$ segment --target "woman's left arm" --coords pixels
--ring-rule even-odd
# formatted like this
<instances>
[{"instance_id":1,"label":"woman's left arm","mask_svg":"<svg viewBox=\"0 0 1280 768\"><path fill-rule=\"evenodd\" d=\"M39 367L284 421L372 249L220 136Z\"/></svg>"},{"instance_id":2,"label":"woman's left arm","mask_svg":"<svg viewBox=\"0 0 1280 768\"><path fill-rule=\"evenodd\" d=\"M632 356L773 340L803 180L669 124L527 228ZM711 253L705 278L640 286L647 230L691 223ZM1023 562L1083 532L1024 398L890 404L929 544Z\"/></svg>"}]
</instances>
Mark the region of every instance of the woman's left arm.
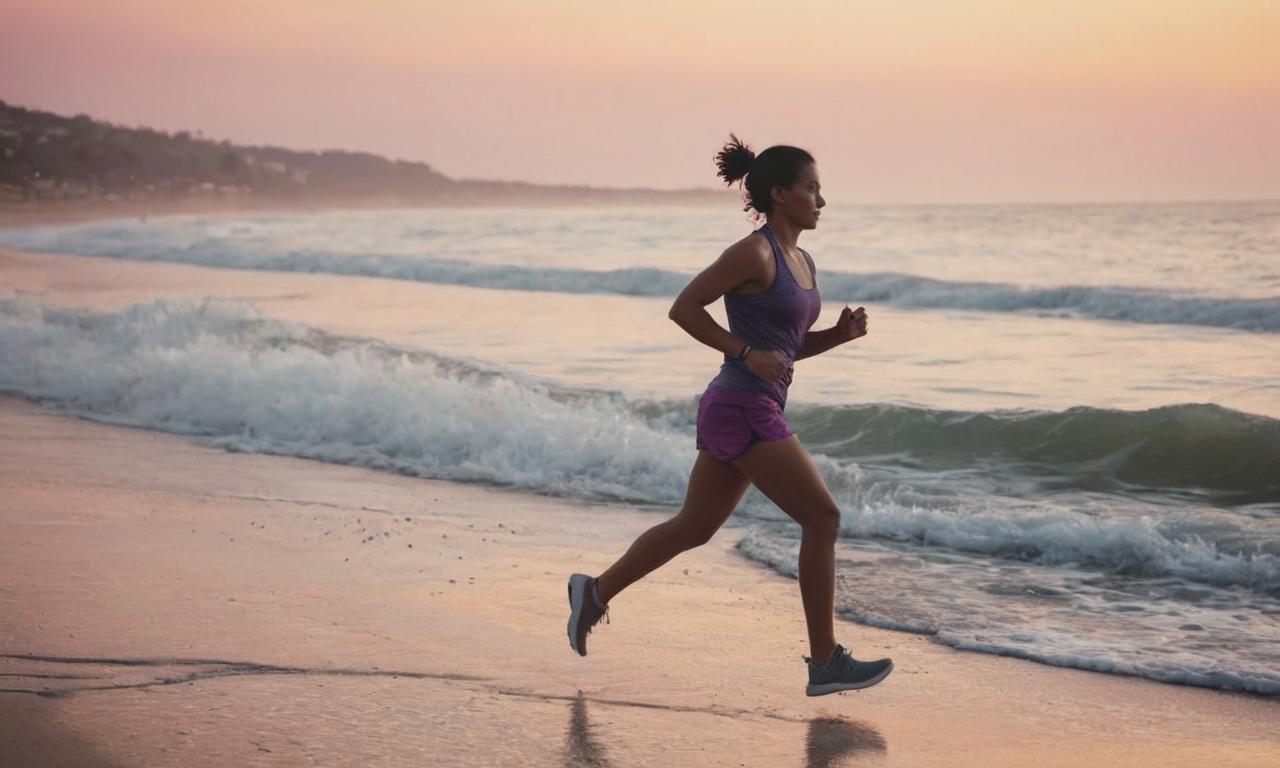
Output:
<instances>
[{"instance_id":1,"label":"woman's left arm","mask_svg":"<svg viewBox=\"0 0 1280 768\"><path fill-rule=\"evenodd\" d=\"M842 344L867 334L867 315L864 307L860 307L855 311L845 306L836 325L824 330L807 332L795 359L799 360L821 354Z\"/></svg>"}]
</instances>

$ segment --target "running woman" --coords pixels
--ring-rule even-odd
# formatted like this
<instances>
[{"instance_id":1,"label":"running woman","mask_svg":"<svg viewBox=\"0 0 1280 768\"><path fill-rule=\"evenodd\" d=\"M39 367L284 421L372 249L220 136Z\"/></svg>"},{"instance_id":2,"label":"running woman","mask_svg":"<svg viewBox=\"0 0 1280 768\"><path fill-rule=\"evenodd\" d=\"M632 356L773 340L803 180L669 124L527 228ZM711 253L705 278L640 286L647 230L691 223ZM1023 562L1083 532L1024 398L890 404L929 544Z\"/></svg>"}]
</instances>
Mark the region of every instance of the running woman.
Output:
<instances>
[{"instance_id":1,"label":"running woman","mask_svg":"<svg viewBox=\"0 0 1280 768\"><path fill-rule=\"evenodd\" d=\"M723 353L724 363L700 399L696 430L697 454L680 513L644 532L614 564L596 577L574 573L568 581L570 646L585 657L587 633L606 615L610 601L624 589L684 551L704 544L721 528L751 483L802 527L798 578L809 638L807 695L813 696L872 686L885 678L893 668L892 660L858 661L834 639L834 544L839 530L840 512L818 469L783 417L795 362L827 351L867 334L866 309L845 306L835 327L810 332L821 311L813 259L796 244L801 231L815 229L825 203L814 158L806 150L784 145L773 146L757 155L732 134L715 159L719 176L729 185L744 179L747 207L767 223L730 247L683 289L670 308L669 317L695 339ZM704 308L723 296L730 328L726 331Z\"/></svg>"}]
</instances>

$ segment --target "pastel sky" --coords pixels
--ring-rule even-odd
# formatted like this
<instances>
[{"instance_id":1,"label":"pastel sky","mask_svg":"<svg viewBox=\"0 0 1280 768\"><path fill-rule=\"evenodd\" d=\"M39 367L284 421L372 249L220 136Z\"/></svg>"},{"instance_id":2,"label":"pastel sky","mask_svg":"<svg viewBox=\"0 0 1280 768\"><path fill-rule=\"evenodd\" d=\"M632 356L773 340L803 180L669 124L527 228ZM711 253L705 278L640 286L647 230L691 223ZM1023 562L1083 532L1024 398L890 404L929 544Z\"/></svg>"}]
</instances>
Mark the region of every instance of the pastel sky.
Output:
<instances>
[{"instance_id":1,"label":"pastel sky","mask_svg":"<svg viewBox=\"0 0 1280 768\"><path fill-rule=\"evenodd\" d=\"M827 198L834 202L978 202L1280 198L1280 3L1275 0L707 0L616 2L609 0L254 0L16 0L0 0L0 99L23 106L169 130L187 129L240 143L361 150L426 162L452 177L665 188L716 187L712 156L731 130L758 150L778 142L802 146L816 155Z\"/></svg>"}]
</instances>

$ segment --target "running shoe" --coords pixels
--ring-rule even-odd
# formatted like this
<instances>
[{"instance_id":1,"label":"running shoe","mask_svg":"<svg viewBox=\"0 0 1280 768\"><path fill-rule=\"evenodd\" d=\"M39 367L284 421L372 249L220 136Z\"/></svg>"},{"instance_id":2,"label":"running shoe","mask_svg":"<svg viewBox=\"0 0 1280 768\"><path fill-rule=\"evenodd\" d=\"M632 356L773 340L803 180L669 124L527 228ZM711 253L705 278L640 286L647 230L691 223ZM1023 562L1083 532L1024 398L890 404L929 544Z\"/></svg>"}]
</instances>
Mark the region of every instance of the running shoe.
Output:
<instances>
[{"instance_id":1,"label":"running shoe","mask_svg":"<svg viewBox=\"0 0 1280 768\"><path fill-rule=\"evenodd\" d=\"M587 655L586 638L593 628L603 617L608 624L608 606L599 602L596 587L596 579L580 573L571 575L568 584L568 595L571 611L567 629L570 645L581 656Z\"/></svg>"},{"instance_id":2,"label":"running shoe","mask_svg":"<svg viewBox=\"0 0 1280 768\"><path fill-rule=\"evenodd\" d=\"M810 657L805 657L808 666L809 682L806 688L806 696L818 696L846 690L854 690L870 687L882 681L893 669L893 662L887 658L874 661L859 661L853 658L848 650L838 643L831 659L821 665L815 664Z\"/></svg>"}]
</instances>

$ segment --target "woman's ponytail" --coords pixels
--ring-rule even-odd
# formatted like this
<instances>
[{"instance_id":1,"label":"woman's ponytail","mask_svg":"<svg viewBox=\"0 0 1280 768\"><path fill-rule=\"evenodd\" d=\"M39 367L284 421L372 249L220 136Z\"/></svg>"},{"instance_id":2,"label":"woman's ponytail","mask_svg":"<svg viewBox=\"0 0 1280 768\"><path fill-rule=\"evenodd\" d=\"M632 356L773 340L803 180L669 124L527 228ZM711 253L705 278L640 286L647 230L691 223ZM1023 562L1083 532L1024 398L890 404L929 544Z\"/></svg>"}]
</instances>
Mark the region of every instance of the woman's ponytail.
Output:
<instances>
[{"instance_id":1,"label":"woman's ponytail","mask_svg":"<svg viewBox=\"0 0 1280 768\"><path fill-rule=\"evenodd\" d=\"M730 132L730 139L715 157L719 177L728 185L743 179L743 197L746 211L754 210L761 218L771 212L773 203L770 194L774 186L790 187L796 181L803 166L814 162L812 155L803 149L786 145L775 145L765 150L758 156Z\"/></svg>"},{"instance_id":2,"label":"woman's ponytail","mask_svg":"<svg viewBox=\"0 0 1280 768\"><path fill-rule=\"evenodd\" d=\"M728 186L743 178L749 173L756 154L740 141L732 132L729 140L715 157L715 162L718 168L718 176L724 179Z\"/></svg>"}]
</instances>

